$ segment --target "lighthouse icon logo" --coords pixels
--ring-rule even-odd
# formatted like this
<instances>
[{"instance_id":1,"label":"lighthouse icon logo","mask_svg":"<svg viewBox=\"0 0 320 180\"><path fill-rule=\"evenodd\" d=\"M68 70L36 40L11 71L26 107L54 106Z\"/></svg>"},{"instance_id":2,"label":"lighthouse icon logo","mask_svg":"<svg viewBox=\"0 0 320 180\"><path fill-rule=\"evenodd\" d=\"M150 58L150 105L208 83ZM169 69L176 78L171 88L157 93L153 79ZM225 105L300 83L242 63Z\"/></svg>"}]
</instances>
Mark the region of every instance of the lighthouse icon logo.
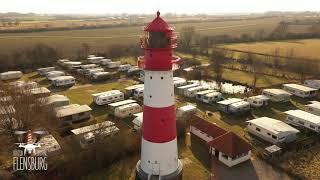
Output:
<instances>
[{"instance_id":1,"label":"lighthouse icon logo","mask_svg":"<svg viewBox=\"0 0 320 180\"><path fill-rule=\"evenodd\" d=\"M167 24L160 16L160 12L157 12L156 18L144 28L145 35L141 39L141 46L144 50L144 57L140 57L138 63L144 70L145 77L144 86L144 104L141 149L141 159L138 161L136 169L136 179L140 179L143 180L152 178L171 179L181 179L182 171L182 164L178 159L178 152L176 130L175 101L173 79L173 72L174 64L179 63L180 58L173 56L173 49L177 47L177 38L173 32L174 29Z\"/></svg>"},{"instance_id":2,"label":"lighthouse icon logo","mask_svg":"<svg viewBox=\"0 0 320 180\"><path fill-rule=\"evenodd\" d=\"M17 144L19 148L24 148L23 155L28 155L35 154L36 148L38 148L42 146L38 143L34 143L33 140L33 134L43 135L47 133L46 131L33 131L29 130L27 131L15 131L16 136L17 135L21 135L26 134L26 142L24 143L15 143Z\"/></svg>"}]
</instances>

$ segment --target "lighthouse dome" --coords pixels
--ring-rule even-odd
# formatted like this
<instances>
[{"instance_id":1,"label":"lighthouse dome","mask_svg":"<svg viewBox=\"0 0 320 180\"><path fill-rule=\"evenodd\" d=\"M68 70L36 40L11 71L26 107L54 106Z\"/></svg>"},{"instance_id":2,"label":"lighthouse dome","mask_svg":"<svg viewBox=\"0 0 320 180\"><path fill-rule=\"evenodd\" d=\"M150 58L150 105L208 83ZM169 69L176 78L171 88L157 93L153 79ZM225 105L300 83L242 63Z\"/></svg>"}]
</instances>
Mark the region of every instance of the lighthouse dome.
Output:
<instances>
[{"instance_id":1,"label":"lighthouse dome","mask_svg":"<svg viewBox=\"0 0 320 180\"><path fill-rule=\"evenodd\" d=\"M157 17L150 23L144 28L144 31L153 32L162 32L173 31L173 28L168 25L169 24L165 22L160 16L160 12L158 10L157 15Z\"/></svg>"}]
</instances>

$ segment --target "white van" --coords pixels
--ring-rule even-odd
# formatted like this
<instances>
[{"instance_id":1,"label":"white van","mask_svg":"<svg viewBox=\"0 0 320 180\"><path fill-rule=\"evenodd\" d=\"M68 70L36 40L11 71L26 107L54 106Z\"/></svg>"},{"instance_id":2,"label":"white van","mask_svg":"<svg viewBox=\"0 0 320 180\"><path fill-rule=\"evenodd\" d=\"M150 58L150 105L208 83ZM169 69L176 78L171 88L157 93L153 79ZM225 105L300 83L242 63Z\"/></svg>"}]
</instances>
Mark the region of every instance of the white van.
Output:
<instances>
[{"instance_id":1,"label":"white van","mask_svg":"<svg viewBox=\"0 0 320 180\"><path fill-rule=\"evenodd\" d=\"M129 104L117 107L116 109L115 107L115 111L114 114L116 117L123 118L129 117L136 113L138 113L142 111L142 107L138 104L136 103L133 103Z\"/></svg>"},{"instance_id":2,"label":"white van","mask_svg":"<svg viewBox=\"0 0 320 180\"><path fill-rule=\"evenodd\" d=\"M92 94L93 98L93 101L98 105L105 105L107 104L116 102L124 100L124 93L118 90L112 90L110 91L102 92L100 93Z\"/></svg>"}]
</instances>

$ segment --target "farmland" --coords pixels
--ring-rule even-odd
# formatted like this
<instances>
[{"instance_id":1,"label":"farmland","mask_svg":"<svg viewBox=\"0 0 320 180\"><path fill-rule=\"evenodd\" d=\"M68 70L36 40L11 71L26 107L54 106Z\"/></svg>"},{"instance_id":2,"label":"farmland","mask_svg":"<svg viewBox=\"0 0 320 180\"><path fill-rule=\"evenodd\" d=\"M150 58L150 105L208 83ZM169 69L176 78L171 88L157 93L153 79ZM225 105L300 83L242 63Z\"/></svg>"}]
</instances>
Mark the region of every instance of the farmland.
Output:
<instances>
[{"instance_id":1,"label":"farmland","mask_svg":"<svg viewBox=\"0 0 320 180\"><path fill-rule=\"evenodd\" d=\"M47 44L61 51L63 55L67 56L74 55L75 51L79 48L82 43L88 43L94 51L105 51L109 45L118 44L126 45L139 43L138 39L142 32L142 26L130 26L128 27L113 27L101 29L79 30L54 31L26 33L8 33L0 34L0 52L10 52L17 49L21 49L29 47L39 43ZM204 35L221 35L225 34L233 36L239 36L243 33L253 34L258 30L263 29L266 33L270 33L278 24L283 18L266 18L268 19L245 20L214 22L205 22L185 23L173 24L178 32L182 27L189 26L194 26L197 33Z\"/></svg>"},{"instance_id":2,"label":"farmland","mask_svg":"<svg viewBox=\"0 0 320 180\"><path fill-rule=\"evenodd\" d=\"M273 54L276 48L280 49L279 50L279 55L281 55L286 56L288 52L292 49L293 49L296 56L301 57L305 57L315 59L319 59L320 55L319 49L320 45L320 40L318 39L303 39L305 40L301 40L279 41L271 41L252 43L240 43L236 44L224 45L224 47L232 49L247 51L254 52L270 54Z\"/></svg>"}]
</instances>

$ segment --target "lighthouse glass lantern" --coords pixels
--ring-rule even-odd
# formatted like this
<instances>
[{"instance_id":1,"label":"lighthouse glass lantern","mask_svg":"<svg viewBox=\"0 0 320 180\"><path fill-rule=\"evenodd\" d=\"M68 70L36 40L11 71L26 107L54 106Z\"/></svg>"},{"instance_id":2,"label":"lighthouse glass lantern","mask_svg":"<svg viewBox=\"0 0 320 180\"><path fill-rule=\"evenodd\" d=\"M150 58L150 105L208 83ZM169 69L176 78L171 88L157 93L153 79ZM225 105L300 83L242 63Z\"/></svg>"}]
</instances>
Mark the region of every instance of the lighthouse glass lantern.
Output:
<instances>
[{"instance_id":1,"label":"lighthouse glass lantern","mask_svg":"<svg viewBox=\"0 0 320 180\"><path fill-rule=\"evenodd\" d=\"M144 50L144 56L139 58L140 67L143 67L144 71L144 105L142 131L141 152L141 158L137 165L136 175L137 179L149 179L150 177L154 177L164 179L181 179L182 165L178 158L178 154L176 130L175 101L173 79L173 64L177 64L180 59L173 56L173 50L176 46L176 37L173 33L173 28L168 25L160 16L160 12L157 12L157 17L149 24L144 28L145 34L141 39L141 46Z\"/></svg>"}]
</instances>

